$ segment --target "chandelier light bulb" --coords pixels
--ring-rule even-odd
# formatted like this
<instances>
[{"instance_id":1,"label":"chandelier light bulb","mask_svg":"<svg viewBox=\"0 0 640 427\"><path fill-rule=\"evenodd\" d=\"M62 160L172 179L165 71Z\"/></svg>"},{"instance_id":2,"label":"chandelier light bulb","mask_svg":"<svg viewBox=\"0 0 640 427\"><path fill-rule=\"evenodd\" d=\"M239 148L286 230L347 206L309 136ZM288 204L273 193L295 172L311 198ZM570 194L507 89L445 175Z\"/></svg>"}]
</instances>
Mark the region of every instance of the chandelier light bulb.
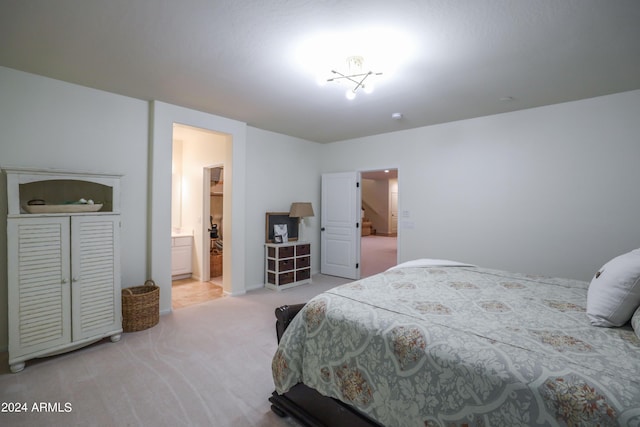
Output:
<instances>
[{"instance_id":1,"label":"chandelier light bulb","mask_svg":"<svg viewBox=\"0 0 640 427\"><path fill-rule=\"evenodd\" d=\"M345 94L345 95L348 100L352 100L355 99L356 95L355 91L351 89L348 89Z\"/></svg>"},{"instance_id":2,"label":"chandelier light bulb","mask_svg":"<svg viewBox=\"0 0 640 427\"><path fill-rule=\"evenodd\" d=\"M369 84L363 85L363 91L368 94L372 93L374 90L374 85L371 83L367 83Z\"/></svg>"}]
</instances>

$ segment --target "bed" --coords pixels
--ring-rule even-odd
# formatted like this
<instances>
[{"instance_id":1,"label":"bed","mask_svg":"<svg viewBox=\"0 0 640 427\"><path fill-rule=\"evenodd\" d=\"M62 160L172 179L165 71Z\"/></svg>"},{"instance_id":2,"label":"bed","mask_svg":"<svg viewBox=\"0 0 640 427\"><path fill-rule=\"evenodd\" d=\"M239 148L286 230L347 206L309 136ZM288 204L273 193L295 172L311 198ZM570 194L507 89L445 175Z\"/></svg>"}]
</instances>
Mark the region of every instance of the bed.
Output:
<instances>
[{"instance_id":1,"label":"bed","mask_svg":"<svg viewBox=\"0 0 640 427\"><path fill-rule=\"evenodd\" d=\"M331 289L298 306L277 308L279 346L271 362L275 389L270 399L274 412L295 417L310 426L515 426L519 425L562 426L640 426L640 307L640 268L623 298L625 307L621 327L596 327L598 313L587 305L603 300L593 284L581 281L519 274L440 260L419 260L400 265L383 273Z\"/></svg>"}]
</instances>

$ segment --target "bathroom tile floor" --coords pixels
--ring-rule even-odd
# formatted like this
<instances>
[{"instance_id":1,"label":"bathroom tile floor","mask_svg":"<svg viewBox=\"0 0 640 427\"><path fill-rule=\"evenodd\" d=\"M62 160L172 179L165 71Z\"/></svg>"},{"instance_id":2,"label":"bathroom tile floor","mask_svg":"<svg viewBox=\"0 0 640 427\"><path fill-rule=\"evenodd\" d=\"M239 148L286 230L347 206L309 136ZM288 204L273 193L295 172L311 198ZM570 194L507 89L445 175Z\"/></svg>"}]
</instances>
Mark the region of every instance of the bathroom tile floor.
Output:
<instances>
[{"instance_id":1,"label":"bathroom tile floor","mask_svg":"<svg viewBox=\"0 0 640 427\"><path fill-rule=\"evenodd\" d=\"M221 285L222 276L217 278L213 278L208 282L203 282L193 279L188 279L174 280L172 283L172 309L177 309L224 297L223 289Z\"/></svg>"}]
</instances>

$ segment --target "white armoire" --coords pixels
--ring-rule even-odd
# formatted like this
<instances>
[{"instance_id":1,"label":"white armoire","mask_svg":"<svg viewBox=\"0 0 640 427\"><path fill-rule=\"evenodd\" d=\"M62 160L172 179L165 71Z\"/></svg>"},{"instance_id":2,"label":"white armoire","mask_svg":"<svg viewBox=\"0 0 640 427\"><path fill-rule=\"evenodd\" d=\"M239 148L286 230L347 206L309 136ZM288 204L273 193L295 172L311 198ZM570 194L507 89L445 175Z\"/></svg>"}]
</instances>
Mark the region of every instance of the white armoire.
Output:
<instances>
[{"instance_id":1,"label":"white armoire","mask_svg":"<svg viewBox=\"0 0 640 427\"><path fill-rule=\"evenodd\" d=\"M122 331L119 233L120 229L120 175L18 168L4 168L7 184L7 222L9 363L12 373L23 370L27 360L72 350L107 337L115 342L120 339Z\"/></svg>"}]
</instances>

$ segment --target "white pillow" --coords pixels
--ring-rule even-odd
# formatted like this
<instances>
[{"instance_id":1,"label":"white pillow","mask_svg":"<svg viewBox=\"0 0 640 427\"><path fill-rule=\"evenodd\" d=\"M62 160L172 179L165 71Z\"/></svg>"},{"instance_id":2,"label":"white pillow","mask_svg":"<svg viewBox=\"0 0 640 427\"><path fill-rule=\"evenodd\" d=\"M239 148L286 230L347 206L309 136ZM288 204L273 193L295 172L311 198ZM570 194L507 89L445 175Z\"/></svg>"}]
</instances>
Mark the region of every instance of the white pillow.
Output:
<instances>
[{"instance_id":1,"label":"white pillow","mask_svg":"<svg viewBox=\"0 0 640 427\"><path fill-rule=\"evenodd\" d=\"M592 324L596 326L609 327L621 326L628 322L636 309L640 304L640 249L636 249L628 253L619 256L606 263L596 274L589 285L587 300L587 314Z\"/></svg>"},{"instance_id":2,"label":"white pillow","mask_svg":"<svg viewBox=\"0 0 640 427\"><path fill-rule=\"evenodd\" d=\"M634 330L636 335L640 338L640 305L636 310L632 317L631 321L631 325Z\"/></svg>"}]
</instances>

